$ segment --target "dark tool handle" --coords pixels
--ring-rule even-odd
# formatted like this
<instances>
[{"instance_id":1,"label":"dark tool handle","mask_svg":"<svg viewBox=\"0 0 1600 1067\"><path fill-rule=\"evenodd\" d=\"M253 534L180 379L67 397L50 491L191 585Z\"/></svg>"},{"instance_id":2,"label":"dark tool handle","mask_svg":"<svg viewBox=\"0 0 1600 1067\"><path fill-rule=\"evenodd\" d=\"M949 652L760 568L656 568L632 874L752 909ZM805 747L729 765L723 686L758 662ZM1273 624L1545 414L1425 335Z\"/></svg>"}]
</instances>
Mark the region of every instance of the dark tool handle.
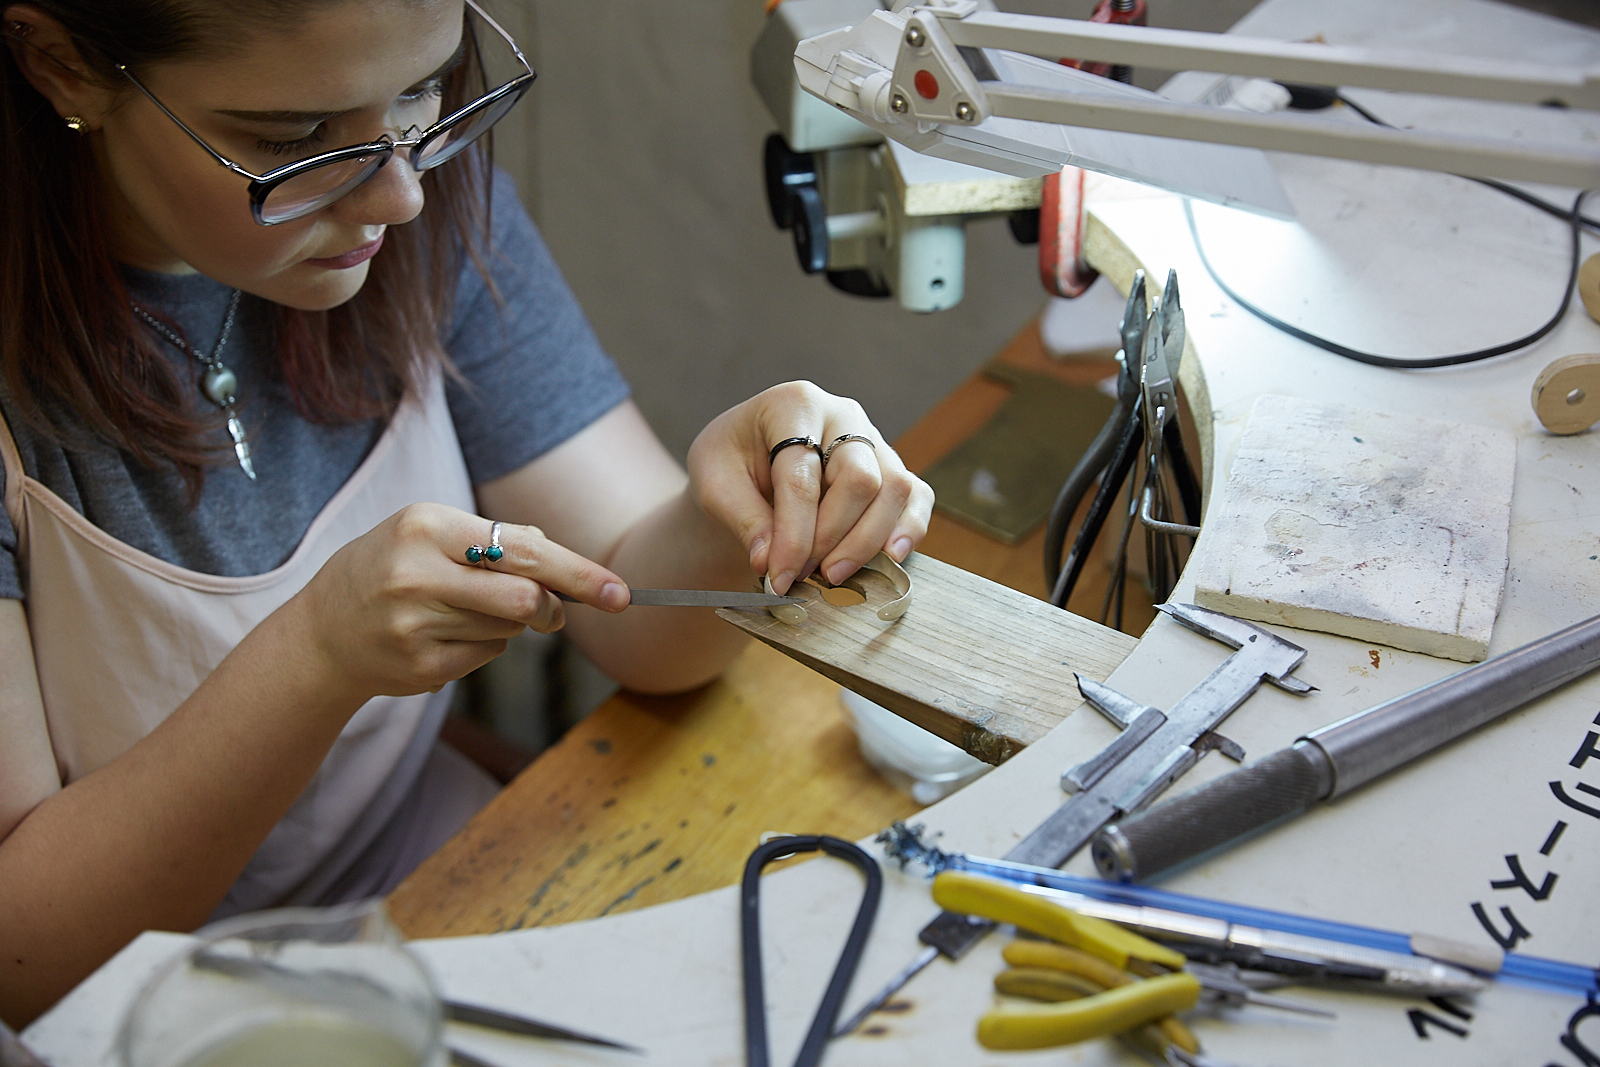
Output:
<instances>
[{"instance_id":1,"label":"dark tool handle","mask_svg":"<svg viewBox=\"0 0 1600 1067\"><path fill-rule=\"evenodd\" d=\"M1300 813L1321 799L1331 786L1331 774L1319 749L1298 746L1282 750L1254 764L1229 773L1189 793L1101 829L1092 840L1091 855L1102 877L1122 881L1143 881L1207 853L1226 846L1277 821Z\"/></svg>"},{"instance_id":2,"label":"dark tool handle","mask_svg":"<svg viewBox=\"0 0 1600 1067\"><path fill-rule=\"evenodd\" d=\"M813 1067L820 1062L874 922L882 890L882 874L876 859L855 844L829 835L778 837L757 847L747 861L741 884L741 956L743 983L747 1067L768 1067L769 1061L762 962L759 905L761 872L767 864L790 856L820 851L850 863L863 873L865 884L857 914L824 995L794 1063L795 1067Z\"/></svg>"},{"instance_id":3,"label":"dark tool handle","mask_svg":"<svg viewBox=\"0 0 1600 1067\"><path fill-rule=\"evenodd\" d=\"M938 951L951 960L960 960L982 937L995 928L996 923L982 918L947 911L943 911L919 932L919 940Z\"/></svg>"},{"instance_id":4,"label":"dark tool handle","mask_svg":"<svg viewBox=\"0 0 1600 1067\"><path fill-rule=\"evenodd\" d=\"M1117 445L1081 528L1052 588L1051 603L1059 607L1065 607L1096 539L1115 502L1122 485L1126 481L1143 442L1142 400L1136 398Z\"/></svg>"}]
</instances>

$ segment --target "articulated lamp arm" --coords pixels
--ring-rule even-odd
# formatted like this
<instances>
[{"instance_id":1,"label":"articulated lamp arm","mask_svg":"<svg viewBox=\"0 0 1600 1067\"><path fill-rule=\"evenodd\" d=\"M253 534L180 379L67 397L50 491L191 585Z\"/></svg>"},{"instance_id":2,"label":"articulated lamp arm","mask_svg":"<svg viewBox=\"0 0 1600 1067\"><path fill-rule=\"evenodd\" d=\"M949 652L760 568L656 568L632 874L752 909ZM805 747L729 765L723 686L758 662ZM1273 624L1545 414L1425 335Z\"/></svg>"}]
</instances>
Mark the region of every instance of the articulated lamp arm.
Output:
<instances>
[{"instance_id":1,"label":"articulated lamp arm","mask_svg":"<svg viewBox=\"0 0 1600 1067\"><path fill-rule=\"evenodd\" d=\"M860 23L801 41L794 56L802 87L894 139L920 149L933 136L961 140L963 148L983 156L985 139L966 135L994 117L1144 134L1582 188L1600 186L1600 150L1579 146L1342 123L1305 115L1257 114L1119 93L1064 67L1052 73L1044 63L1020 68L1037 76L997 79L980 49L999 49L1047 59L1063 56L1176 70L1195 69L1312 84L1347 85L1526 104L1551 104L1600 111L1600 71L1423 55L981 11L973 0L944 0L944 5L875 12ZM1028 177L1060 168L1046 153L1034 159L1010 146L988 150L993 169Z\"/></svg>"}]
</instances>

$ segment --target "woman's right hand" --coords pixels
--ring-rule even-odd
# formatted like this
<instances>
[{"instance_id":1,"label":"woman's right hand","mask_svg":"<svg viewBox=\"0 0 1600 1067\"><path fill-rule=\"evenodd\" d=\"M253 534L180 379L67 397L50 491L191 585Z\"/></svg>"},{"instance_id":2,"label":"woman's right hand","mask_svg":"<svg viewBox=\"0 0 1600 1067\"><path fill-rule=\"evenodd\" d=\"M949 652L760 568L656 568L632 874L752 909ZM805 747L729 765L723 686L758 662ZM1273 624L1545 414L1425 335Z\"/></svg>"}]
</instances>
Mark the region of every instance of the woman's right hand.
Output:
<instances>
[{"instance_id":1,"label":"woman's right hand","mask_svg":"<svg viewBox=\"0 0 1600 1067\"><path fill-rule=\"evenodd\" d=\"M490 520L443 505L411 504L334 554L298 596L309 616L314 650L330 681L362 702L374 695L401 695L436 690L505 652L507 641L527 627L546 633L562 627L566 618L554 589L601 610L619 612L628 606L630 594L623 580L607 569L552 542L537 527L503 524L500 541L504 554L499 561L474 567L465 560L467 546L489 544Z\"/></svg>"}]
</instances>

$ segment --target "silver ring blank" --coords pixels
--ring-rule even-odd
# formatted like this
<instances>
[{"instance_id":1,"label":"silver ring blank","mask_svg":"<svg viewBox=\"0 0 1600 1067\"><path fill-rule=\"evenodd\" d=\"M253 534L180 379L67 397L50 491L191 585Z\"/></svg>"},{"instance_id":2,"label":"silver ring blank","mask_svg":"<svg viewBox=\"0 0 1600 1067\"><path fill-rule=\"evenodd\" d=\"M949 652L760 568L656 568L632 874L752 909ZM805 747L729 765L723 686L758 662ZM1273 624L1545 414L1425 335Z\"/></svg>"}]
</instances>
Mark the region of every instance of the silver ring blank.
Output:
<instances>
[{"instance_id":1,"label":"silver ring blank","mask_svg":"<svg viewBox=\"0 0 1600 1067\"><path fill-rule=\"evenodd\" d=\"M867 437L859 434L844 434L834 439L821 454L822 462L825 467L833 452L839 445L849 442L856 442L865 443L876 452L876 443Z\"/></svg>"}]
</instances>

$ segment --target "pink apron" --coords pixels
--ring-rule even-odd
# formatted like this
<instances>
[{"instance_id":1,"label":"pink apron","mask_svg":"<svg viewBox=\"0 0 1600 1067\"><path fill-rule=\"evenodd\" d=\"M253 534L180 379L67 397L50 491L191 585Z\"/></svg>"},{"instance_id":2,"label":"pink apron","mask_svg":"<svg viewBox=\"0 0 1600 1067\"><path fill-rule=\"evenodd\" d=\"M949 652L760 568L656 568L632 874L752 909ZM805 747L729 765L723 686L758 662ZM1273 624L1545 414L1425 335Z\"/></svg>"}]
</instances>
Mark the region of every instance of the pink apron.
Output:
<instances>
[{"instance_id":1,"label":"pink apron","mask_svg":"<svg viewBox=\"0 0 1600 1067\"><path fill-rule=\"evenodd\" d=\"M271 572L249 577L217 577L174 566L108 536L39 482L25 476L13 439L0 418L0 457L5 462L5 507L18 533L18 558L26 593L25 606L56 772L64 786L113 761L168 716L253 627L304 586L334 552L410 503L429 501L475 511L472 488L446 404L442 380L435 374L423 399L404 402L365 461L319 513L289 560ZM400 815L413 819L425 767L436 771L435 737L448 703L449 689L440 694L374 698L354 714L305 791L260 847L216 916L284 904L319 903L373 889L357 870L396 837L382 832Z\"/></svg>"}]
</instances>

